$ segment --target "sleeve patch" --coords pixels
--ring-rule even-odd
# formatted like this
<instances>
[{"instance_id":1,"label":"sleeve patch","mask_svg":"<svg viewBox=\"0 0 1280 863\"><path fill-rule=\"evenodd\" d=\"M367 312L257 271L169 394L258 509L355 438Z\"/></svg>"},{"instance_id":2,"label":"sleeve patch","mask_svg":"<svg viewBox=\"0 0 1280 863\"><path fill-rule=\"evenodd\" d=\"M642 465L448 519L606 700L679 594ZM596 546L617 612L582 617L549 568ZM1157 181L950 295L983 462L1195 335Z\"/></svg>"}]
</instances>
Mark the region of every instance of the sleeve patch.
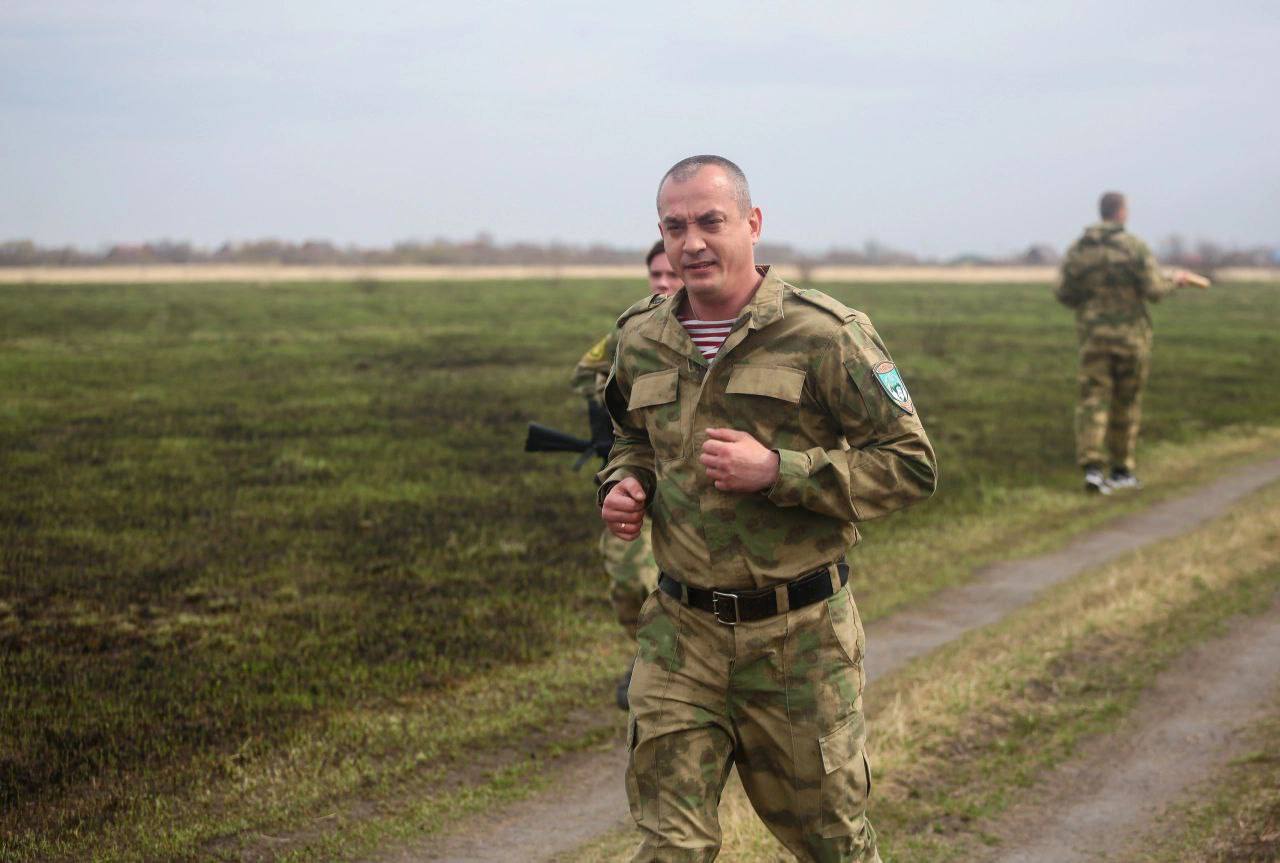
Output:
<instances>
[{"instance_id":1,"label":"sleeve patch","mask_svg":"<svg viewBox=\"0 0 1280 863\"><path fill-rule=\"evenodd\" d=\"M890 361L883 361L875 366L873 370L877 380L891 400L906 413L914 415L914 408L911 397L894 363Z\"/></svg>"}]
</instances>

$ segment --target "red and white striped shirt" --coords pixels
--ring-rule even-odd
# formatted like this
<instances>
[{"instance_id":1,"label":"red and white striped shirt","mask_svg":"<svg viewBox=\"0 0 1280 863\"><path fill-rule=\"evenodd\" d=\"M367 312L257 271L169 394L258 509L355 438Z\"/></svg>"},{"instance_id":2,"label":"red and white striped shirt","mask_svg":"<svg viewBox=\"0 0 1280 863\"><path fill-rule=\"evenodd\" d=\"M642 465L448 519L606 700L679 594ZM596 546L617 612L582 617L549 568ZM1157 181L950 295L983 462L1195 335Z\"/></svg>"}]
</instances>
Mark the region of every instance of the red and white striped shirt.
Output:
<instances>
[{"instance_id":1,"label":"red and white striped shirt","mask_svg":"<svg viewBox=\"0 0 1280 863\"><path fill-rule=\"evenodd\" d=\"M677 318L688 332L692 340L706 359L710 361L714 359L734 324L734 319L715 321L706 321L689 316L683 312L677 314Z\"/></svg>"}]
</instances>

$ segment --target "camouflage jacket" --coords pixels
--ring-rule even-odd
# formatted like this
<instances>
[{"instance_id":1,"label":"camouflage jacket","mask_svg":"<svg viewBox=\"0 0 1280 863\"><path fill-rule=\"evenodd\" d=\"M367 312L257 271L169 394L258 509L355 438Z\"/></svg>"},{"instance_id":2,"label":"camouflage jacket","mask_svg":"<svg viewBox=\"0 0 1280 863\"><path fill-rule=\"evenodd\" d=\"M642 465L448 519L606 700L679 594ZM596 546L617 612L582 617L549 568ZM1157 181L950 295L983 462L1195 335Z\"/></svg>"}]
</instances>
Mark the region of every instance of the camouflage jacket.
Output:
<instances>
[{"instance_id":1,"label":"camouflage jacket","mask_svg":"<svg viewBox=\"0 0 1280 863\"><path fill-rule=\"evenodd\" d=\"M1155 258L1143 241L1124 230L1123 224L1104 221L1089 227L1069 250L1063 262L1055 295L1061 303L1076 310L1077 328L1080 341L1111 342L1141 348L1151 343L1151 325L1146 302L1157 301L1175 287L1159 270Z\"/></svg>"},{"instance_id":2,"label":"camouflage jacket","mask_svg":"<svg viewBox=\"0 0 1280 863\"><path fill-rule=\"evenodd\" d=\"M615 327L582 356L575 367L571 380L572 388L589 401L602 401L604 387L613 364L618 342L618 329Z\"/></svg>"},{"instance_id":3,"label":"camouflage jacket","mask_svg":"<svg viewBox=\"0 0 1280 863\"><path fill-rule=\"evenodd\" d=\"M935 455L904 385L868 318L817 291L797 290L763 267L764 281L740 315L713 363L704 359L675 315L685 298L684 288L666 301L656 297L638 304L622 316L617 358L604 395L617 435L609 462L601 473L600 503L615 482L634 475L647 491L655 557L663 571L694 586L743 589L771 586L837 560L859 539L854 523L875 518L931 496L936 484ZM708 426L744 430L780 455L780 476L773 487L750 495L718 491L698 460Z\"/></svg>"}]
</instances>

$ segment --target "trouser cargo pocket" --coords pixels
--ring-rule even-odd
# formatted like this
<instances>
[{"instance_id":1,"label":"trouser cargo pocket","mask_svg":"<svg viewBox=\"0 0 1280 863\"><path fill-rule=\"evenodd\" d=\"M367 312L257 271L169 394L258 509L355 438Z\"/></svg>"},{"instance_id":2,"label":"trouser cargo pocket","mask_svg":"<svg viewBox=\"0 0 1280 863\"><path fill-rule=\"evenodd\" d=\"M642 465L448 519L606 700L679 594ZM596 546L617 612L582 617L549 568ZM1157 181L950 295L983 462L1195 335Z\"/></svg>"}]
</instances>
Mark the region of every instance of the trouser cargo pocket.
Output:
<instances>
[{"instance_id":1,"label":"trouser cargo pocket","mask_svg":"<svg viewBox=\"0 0 1280 863\"><path fill-rule=\"evenodd\" d=\"M869 763L865 753L865 723L862 713L856 713L842 724L819 740L824 773L821 783L819 804L821 837L826 838L856 834L864 829L864 816L871 783Z\"/></svg>"},{"instance_id":2,"label":"trouser cargo pocket","mask_svg":"<svg viewBox=\"0 0 1280 863\"><path fill-rule=\"evenodd\" d=\"M628 756L628 766L625 772L625 785L630 811L633 818L637 823L642 823L642 811L635 765L636 750L637 723L634 715L629 718L627 742Z\"/></svg>"}]
</instances>

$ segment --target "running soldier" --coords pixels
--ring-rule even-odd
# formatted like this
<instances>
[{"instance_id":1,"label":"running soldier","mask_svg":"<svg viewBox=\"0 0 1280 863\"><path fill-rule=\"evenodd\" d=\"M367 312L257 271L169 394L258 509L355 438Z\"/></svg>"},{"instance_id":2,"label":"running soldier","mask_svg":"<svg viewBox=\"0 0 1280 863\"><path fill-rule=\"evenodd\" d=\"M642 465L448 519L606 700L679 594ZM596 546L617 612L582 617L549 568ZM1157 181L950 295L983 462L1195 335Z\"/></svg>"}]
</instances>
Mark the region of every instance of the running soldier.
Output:
<instances>
[{"instance_id":1,"label":"running soldier","mask_svg":"<svg viewBox=\"0 0 1280 863\"><path fill-rule=\"evenodd\" d=\"M849 587L845 552L858 540L856 525L929 497L936 483L935 457L902 377L867 317L816 291L796 289L753 259L763 220L740 169L722 156L695 156L677 163L659 183L658 212L668 258L686 286L669 298L654 297L623 314L616 362L604 395L617 436L599 493L603 519L617 538L635 540L650 521L660 586L640 610L637 662L630 692L627 794L643 839L635 863L713 860L722 842L717 807L731 767L735 765L755 810L786 847L805 862L879 861L876 836L864 813L871 785L862 707L864 634Z\"/></svg>"}]
</instances>

